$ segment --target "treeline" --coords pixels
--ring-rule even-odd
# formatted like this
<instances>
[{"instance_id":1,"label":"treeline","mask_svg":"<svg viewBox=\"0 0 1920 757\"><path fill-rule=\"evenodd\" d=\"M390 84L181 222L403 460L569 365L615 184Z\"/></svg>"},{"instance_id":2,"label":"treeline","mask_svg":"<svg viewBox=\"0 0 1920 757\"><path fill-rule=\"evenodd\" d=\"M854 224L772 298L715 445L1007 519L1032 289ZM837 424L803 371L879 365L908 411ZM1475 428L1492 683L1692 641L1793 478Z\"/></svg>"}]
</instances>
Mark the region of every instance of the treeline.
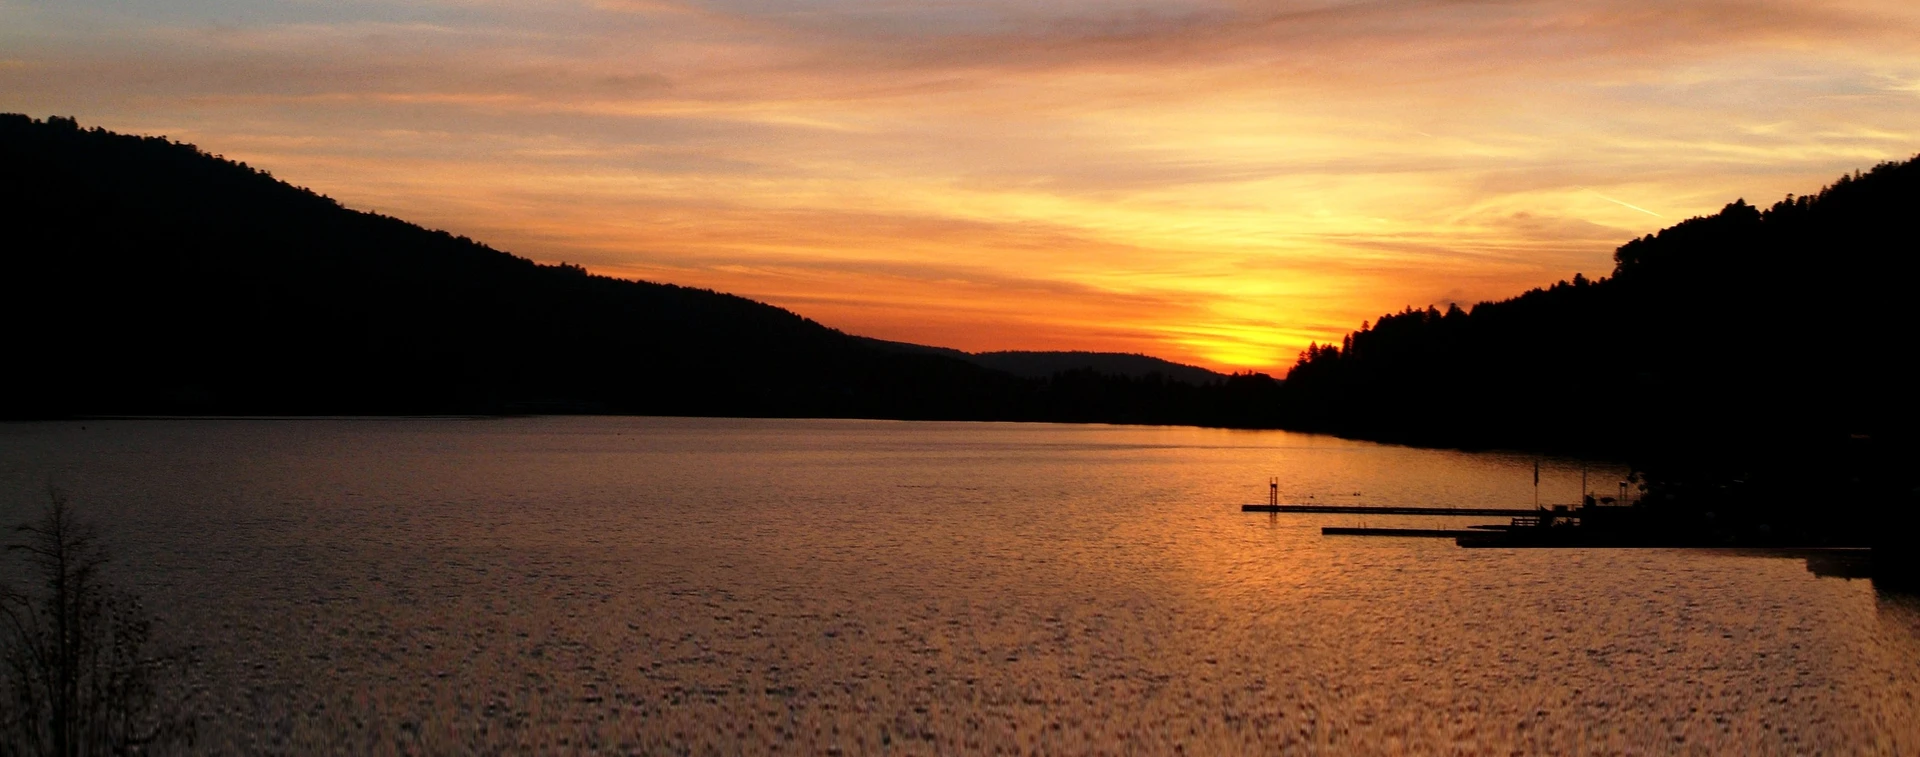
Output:
<instances>
[{"instance_id":1,"label":"treeline","mask_svg":"<svg viewBox=\"0 0 1920 757\"><path fill-rule=\"evenodd\" d=\"M1911 375L1920 311L1911 305L1920 257L1913 220L1920 209L1920 160L1847 176L1815 195L1787 198L1764 210L1737 200L1712 217L1695 218L1618 248L1613 275L1592 281L1581 276L1504 301L1391 313L1347 336L1340 345L1315 346L1302 355L1287 377L1288 420L1303 427L1412 441L1629 452L1660 444L1734 443L1819 436L1907 436L1916 428Z\"/></svg>"},{"instance_id":2,"label":"treeline","mask_svg":"<svg viewBox=\"0 0 1920 757\"><path fill-rule=\"evenodd\" d=\"M565 412L1151 423L1293 428L1420 444L1556 450L1634 459L1754 459L1751 450L1914 437L1916 404L1907 386L1917 313L1905 304L1915 278L1914 210L1920 209L1920 163L1887 164L1762 210L1741 202L1620 247L1612 274L1592 282L1583 276L1501 302L1388 314L1335 344L1304 353L1284 384L1253 374L1208 381L1159 373L1137 359L1128 373L1075 369L1036 379L991 369L941 350L852 337L773 306L709 291L590 275L577 266L536 264L467 239L351 208L185 144L11 115L0 117L0 214L8 244L0 253L0 315L10 324L9 377L0 396L3 417L189 413L293 414Z\"/></svg>"},{"instance_id":3,"label":"treeline","mask_svg":"<svg viewBox=\"0 0 1920 757\"><path fill-rule=\"evenodd\" d=\"M1287 374L1284 422L1295 427L1370 438L1429 444L1556 450L1629 459L1668 485L1699 489L1770 488L1768 498L1807 505L1865 481L1891 492L1911 488L1917 419L1913 366L1920 341L1920 309L1913 306L1920 256L1920 159L1846 176L1812 196L1788 197L1763 210L1738 200L1712 216L1689 220L1617 248L1612 274L1594 281L1581 276L1510 299L1461 307L1409 309L1364 325L1337 345L1313 346Z\"/></svg>"},{"instance_id":4,"label":"treeline","mask_svg":"<svg viewBox=\"0 0 1920 757\"><path fill-rule=\"evenodd\" d=\"M1088 367L1059 372L1040 382L1034 405L1036 419L1059 422L1087 422L1162 425L1194 425L1246 428L1276 428L1282 420L1279 415L1281 383L1264 374L1252 372L1231 375L1217 381L1202 384L1188 383L1157 372L1137 377L1100 372Z\"/></svg>"},{"instance_id":5,"label":"treeline","mask_svg":"<svg viewBox=\"0 0 1920 757\"><path fill-rule=\"evenodd\" d=\"M4 417L178 413L291 414L579 412L693 415L1100 421L1240 425L1271 420L1273 383L1248 377L1198 386L1147 376L1076 375L1029 380L937 354L886 350L776 307L717 292L591 275L575 265L539 265L468 239L353 209L260 171L163 138L120 135L65 119L0 115L0 215L8 242L0 262L0 315L9 323L9 377L0 405Z\"/></svg>"}]
</instances>

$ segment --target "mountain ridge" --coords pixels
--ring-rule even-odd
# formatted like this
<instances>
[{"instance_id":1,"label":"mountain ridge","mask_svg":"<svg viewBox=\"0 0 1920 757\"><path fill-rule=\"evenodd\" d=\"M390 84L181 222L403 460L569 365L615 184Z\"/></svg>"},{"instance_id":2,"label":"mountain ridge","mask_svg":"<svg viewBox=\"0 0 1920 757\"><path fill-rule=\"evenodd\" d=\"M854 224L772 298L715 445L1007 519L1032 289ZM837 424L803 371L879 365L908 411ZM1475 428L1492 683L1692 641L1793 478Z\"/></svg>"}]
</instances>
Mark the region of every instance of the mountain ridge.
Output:
<instances>
[{"instance_id":1,"label":"mountain ridge","mask_svg":"<svg viewBox=\"0 0 1920 757\"><path fill-rule=\"evenodd\" d=\"M24 366L0 398L0 414L9 417L151 413L316 414L580 411L644 414L981 420L1047 420L1245 425L1265 415L1241 408L1264 384L1200 389L1098 374L1027 380L940 352L888 350L772 305L709 290L592 275L579 266L538 264L461 236L350 208L255 168L164 139L82 128L71 118L0 115L0 215L14 242L1 257L0 315L18 327L13 352Z\"/></svg>"},{"instance_id":2,"label":"mountain ridge","mask_svg":"<svg viewBox=\"0 0 1920 757\"><path fill-rule=\"evenodd\" d=\"M865 337L858 338L884 349L913 353L944 355L1023 378L1042 379L1066 372L1085 370L1106 375L1142 379L1158 374L1170 380L1198 386L1225 381L1230 376L1209 369L1137 353L1102 352L1073 350L1057 351L1009 350L970 352L951 348Z\"/></svg>"}]
</instances>

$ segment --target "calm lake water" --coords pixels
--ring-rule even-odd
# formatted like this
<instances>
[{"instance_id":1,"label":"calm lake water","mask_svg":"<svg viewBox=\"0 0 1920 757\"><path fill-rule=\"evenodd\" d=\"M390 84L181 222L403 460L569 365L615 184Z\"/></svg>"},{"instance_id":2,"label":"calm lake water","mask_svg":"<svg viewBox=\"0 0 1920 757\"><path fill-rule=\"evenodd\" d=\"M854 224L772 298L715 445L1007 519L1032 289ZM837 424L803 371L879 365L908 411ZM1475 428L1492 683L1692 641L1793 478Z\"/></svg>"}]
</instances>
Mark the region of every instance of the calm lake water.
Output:
<instances>
[{"instance_id":1,"label":"calm lake water","mask_svg":"<svg viewBox=\"0 0 1920 757\"><path fill-rule=\"evenodd\" d=\"M1058 425L636 418L523 419L218 420L0 424L0 524L26 520L51 482L112 531L119 574L161 619L164 643L198 650L184 695L201 714L199 750L237 752L1050 753L1920 753L1920 603L1857 580L1816 576L1799 556L1668 550L1459 550L1448 540L1321 538L1320 525L1358 523L1359 517L1240 514L1278 475L1284 500L1368 504L1529 505L1533 458L1384 446L1281 432ZM1580 465L1547 460L1540 491L1547 502L1578 498ZM1594 470L1594 489L1613 492L1620 470Z\"/></svg>"}]
</instances>

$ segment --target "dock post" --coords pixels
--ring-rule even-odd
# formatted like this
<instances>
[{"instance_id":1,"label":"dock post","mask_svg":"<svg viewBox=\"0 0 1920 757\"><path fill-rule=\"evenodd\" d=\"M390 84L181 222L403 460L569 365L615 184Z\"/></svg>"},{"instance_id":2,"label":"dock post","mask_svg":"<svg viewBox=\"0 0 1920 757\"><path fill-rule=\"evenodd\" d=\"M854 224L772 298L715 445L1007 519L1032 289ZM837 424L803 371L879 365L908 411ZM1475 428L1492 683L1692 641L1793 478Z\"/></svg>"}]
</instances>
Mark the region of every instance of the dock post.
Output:
<instances>
[{"instance_id":1,"label":"dock post","mask_svg":"<svg viewBox=\"0 0 1920 757\"><path fill-rule=\"evenodd\" d=\"M1269 506L1278 507L1278 477L1270 477Z\"/></svg>"}]
</instances>

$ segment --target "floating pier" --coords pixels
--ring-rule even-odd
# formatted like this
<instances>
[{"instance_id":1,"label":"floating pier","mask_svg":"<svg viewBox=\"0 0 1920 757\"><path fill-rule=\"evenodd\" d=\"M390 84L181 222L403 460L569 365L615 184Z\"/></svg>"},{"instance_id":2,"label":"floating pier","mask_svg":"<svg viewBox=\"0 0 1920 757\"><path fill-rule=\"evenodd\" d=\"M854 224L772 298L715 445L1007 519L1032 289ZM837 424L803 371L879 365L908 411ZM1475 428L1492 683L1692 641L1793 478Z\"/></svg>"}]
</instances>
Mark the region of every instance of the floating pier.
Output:
<instances>
[{"instance_id":1,"label":"floating pier","mask_svg":"<svg viewBox=\"0 0 1920 757\"><path fill-rule=\"evenodd\" d=\"M1529 517L1549 515L1559 519L1580 517L1580 512L1572 509L1541 510L1528 508L1449 507L1326 505L1273 504L1245 504L1241 506L1242 512L1340 514L1448 516L1477 517Z\"/></svg>"},{"instance_id":2,"label":"floating pier","mask_svg":"<svg viewBox=\"0 0 1920 757\"><path fill-rule=\"evenodd\" d=\"M1269 482L1269 500L1263 504L1242 504L1241 512L1329 514L1392 515L1483 517L1538 518L1548 516L1557 519L1568 519L1581 517L1578 509L1565 505L1542 506L1533 508L1385 506L1282 504L1279 500L1279 477L1270 477Z\"/></svg>"},{"instance_id":3,"label":"floating pier","mask_svg":"<svg viewBox=\"0 0 1920 757\"><path fill-rule=\"evenodd\" d=\"M1487 533L1482 531L1446 529L1345 527L1328 526L1321 529L1322 536L1362 536L1440 538L1453 538L1470 537Z\"/></svg>"}]
</instances>

